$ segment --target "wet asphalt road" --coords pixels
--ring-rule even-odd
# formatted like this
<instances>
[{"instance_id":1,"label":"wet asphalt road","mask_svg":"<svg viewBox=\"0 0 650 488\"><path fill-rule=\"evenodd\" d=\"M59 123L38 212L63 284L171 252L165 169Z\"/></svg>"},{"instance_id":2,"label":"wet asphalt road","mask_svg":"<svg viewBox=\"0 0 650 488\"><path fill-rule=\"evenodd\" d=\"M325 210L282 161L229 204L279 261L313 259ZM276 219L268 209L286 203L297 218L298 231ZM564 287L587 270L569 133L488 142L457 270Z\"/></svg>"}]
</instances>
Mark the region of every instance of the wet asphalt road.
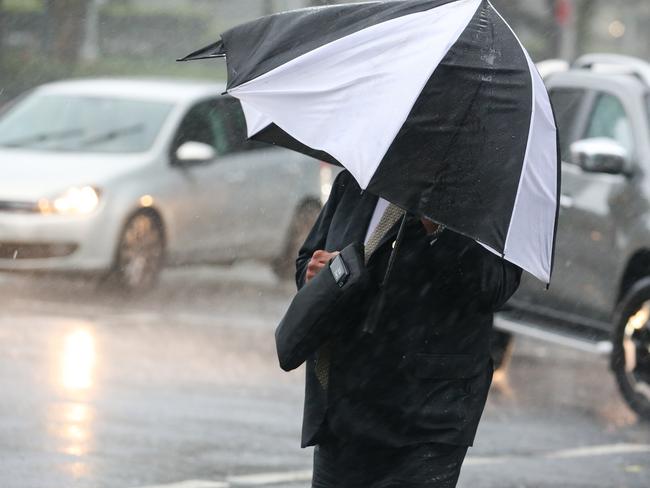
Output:
<instances>
[{"instance_id":1,"label":"wet asphalt road","mask_svg":"<svg viewBox=\"0 0 650 488\"><path fill-rule=\"evenodd\" d=\"M167 484L185 488L222 488L246 486L308 487L311 451L298 448L303 394L302 370L286 375L276 365L272 332L291 295L292 285L277 282L268 269L249 264L230 268L200 268L165 272L160 286L148 297L126 298L101 292L89 281L0 275L0 348L0 488L132 488ZM518 338L506 374L498 373L474 448L470 450L459 484L460 488L542 488L546 487L647 488L650 484L650 424L641 424L620 399L604 358Z\"/></svg>"}]
</instances>

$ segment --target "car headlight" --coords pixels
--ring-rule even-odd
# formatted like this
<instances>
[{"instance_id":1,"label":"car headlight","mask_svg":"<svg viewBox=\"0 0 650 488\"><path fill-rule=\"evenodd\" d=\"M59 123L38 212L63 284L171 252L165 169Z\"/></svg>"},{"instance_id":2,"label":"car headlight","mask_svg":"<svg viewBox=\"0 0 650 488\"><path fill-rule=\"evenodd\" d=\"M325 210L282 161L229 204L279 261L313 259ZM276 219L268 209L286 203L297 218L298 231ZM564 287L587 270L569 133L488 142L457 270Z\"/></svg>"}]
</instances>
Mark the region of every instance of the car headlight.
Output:
<instances>
[{"instance_id":1,"label":"car headlight","mask_svg":"<svg viewBox=\"0 0 650 488\"><path fill-rule=\"evenodd\" d=\"M70 188L61 195L53 199L44 199L39 202L39 208L42 213L56 213L63 214L84 215L92 213L97 207L99 203L99 191L91 186L84 186L82 187L74 187Z\"/></svg>"}]
</instances>

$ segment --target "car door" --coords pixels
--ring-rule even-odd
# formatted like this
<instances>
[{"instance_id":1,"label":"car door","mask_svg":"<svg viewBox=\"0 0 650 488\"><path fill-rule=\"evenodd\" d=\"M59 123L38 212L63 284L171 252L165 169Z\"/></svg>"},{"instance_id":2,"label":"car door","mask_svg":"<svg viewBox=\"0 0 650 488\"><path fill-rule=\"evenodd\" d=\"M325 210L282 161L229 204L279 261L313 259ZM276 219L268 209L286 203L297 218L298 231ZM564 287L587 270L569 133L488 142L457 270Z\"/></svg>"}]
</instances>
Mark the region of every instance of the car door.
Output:
<instances>
[{"instance_id":1,"label":"car door","mask_svg":"<svg viewBox=\"0 0 650 488\"><path fill-rule=\"evenodd\" d=\"M621 100L615 94L572 88L551 90L551 97L554 103L562 146L562 188L554 267L551 288L545 291L529 277L523 278L521 290L514 298L515 305L553 317L564 318L587 325L592 325L609 319L609 307L616 269L616 260L611 258L615 252L616 226L616 209L622 206L621 200L626 198L627 180L625 176L585 171L571 160L570 145L578 140L593 138L611 138L634 154L634 141L628 115Z\"/></svg>"},{"instance_id":2,"label":"car door","mask_svg":"<svg viewBox=\"0 0 650 488\"><path fill-rule=\"evenodd\" d=\"M290 151L267 144L248 140L244 114L238 101L233 98L227 97L222 100L219 112L212 112L222 132L228 139L228 154L218 162L216 168L220 174L214 176L229 182L228 192L231 196L231 216L234 220L231 227L228 241L218 239L215 243L216 253L227 243L235 246L236 258L246 258L269 259L277 257L286 240L289 223L299 203L305 164L309 164L304 157Z\"/></svg>"},{"instance_id":3,"label":"car door","mask_svg":"<svg viewBox=\"0 0 650 488\"><path fill-rule=\"evenodd\" d=\"M226 261L232 259L237 242L233 229L240 224L237 220L237 196L241 190L239 186L243 183L242 176L232 155L235 151L232 135L228 129L224 97L215 97L195 104L187 112L180 123L171 147L171 155L172 165L177 148L187 142L198 142L212 146L216 156L213 160L199 164L183 165L175 164L174 169L178 175L176 192L174 196L175 245L175 260L182 262L195 262Z\"/></svg>"},{"instance_id":4,"label":"car door","mask_svg":"<svg viewBox=\"0 0 650 488\"><path fill-rule=\"evenodd\" d=\"M611 313L612 294L617 291L617 224L623 221L624 216L617 214L628 206L626 202L630 198L628 177L623 174L614 174L586 171L570 160L563 163L562 206L558 240L558 259L554 277L557 288L555 295L563 310L590 319L609 321ZM614 141L627 150L630 157L636 153L633 129L630 116L625 107L624 102L616 93L596 92L589 113L589 119L580 139L606 138Z\"/></svg>"},{"instance_id":5,"label":"car door","mask_svg":"<svg viewBox=\"0 0 650 488\"><path fill-rule=\"evenodd\" d=\"M552 88L549 93L554 108L559 135L562 161L562 179L564 179L570 163L570 145L580 138L588 119L588 106L594 95L584 88L572 87ZM535 312L545 315L551 315L553 310L560 309L563 301L560 289L564 287L558 278L559 269L568 261L565 246L561 241L565 216L563 207L560 211L558 234L555 253L555 262L552 280L552 285L547 291L543 284L527 273L523 273L521 285L509 303L519 309Z\"/></svg>"},{"instance_id":6,"label":"car door","mask_svg":"<svg viewBox=\"0 0 650 488\"><path fill-rule=\"evenodd\" d=\"M191 256L185 256L184 261L219 262L251 257L268 258L271 251L276 253L279 241L285 238L287 222L296 205L295 179L300 176L298 158L286 151L264 144L247 140L245 120L239 102L231 97L224 96L202 102L190 109L180 126L174 146L178 147L186 141L201 142L213 146L217 156L211 163L180 168L183 174L187 201L181 205L183 215L180 219L187 248L192 250Z\"/></svg>"}]
</instances>

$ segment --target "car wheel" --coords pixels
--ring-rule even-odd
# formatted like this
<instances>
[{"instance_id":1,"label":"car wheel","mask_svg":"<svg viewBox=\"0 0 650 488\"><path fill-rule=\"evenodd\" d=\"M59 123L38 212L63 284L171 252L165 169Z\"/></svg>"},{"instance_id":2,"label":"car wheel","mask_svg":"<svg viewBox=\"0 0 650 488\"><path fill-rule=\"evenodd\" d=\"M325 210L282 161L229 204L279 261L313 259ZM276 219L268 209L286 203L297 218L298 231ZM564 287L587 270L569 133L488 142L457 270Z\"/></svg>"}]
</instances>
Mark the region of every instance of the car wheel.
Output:
<instances>
[{"instance_id":1,"label":"car wheel","mask_svg":"<svg viewBox=\"0 0 650 488\"><path fill-rule=\"evenodd\" d=\"M164 251L164 237L161 225L156 217L148 213L138 213L129 219L123 230L118 246L113 276L118 285L126 291L146 291L154 285L159 275L163 263Z\"/></svg>"},{"instance_id":2,"label":"car wheel","mask_svg":"<svg viewBox=\"0 0 650 488\"><path fill-rule=\"evenodd\" d=\"M295 261L298 255L300 248L306 239L320 211L320 205L314 201L308 201L301 206L297 211L290 225L285 247L283 253L273 263L273 270L280 279L287 280L292 279L295 274Z\"/></svg>"},{"instance_id":3,"label":"car wheel","mask_svg":"<svg viewBox=\"0 0 650 488\"><path fill-rule=\"evenodd\" d=\"M616 317L616 325L612 339L613 345L611 365L621 392L630 407L643 419L650 420L650 279L645 279L632 287L618 307Z\"/></svg>"}]
</instances>

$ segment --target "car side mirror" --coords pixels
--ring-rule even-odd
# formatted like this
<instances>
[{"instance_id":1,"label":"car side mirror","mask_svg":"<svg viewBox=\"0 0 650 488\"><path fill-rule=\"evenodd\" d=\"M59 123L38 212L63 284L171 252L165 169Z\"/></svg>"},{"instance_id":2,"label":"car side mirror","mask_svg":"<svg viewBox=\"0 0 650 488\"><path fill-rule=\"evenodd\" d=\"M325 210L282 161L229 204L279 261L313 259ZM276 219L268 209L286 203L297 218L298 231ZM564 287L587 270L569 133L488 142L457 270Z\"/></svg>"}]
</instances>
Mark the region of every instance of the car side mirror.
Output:
<instances>
[{"instance_id":1,"label":"car side mirror","mask_svg":"<svg viewBox=\"0 0 650 488\"><path fill-rule=\"evenodd\" d=\"M571 158L572 162L580 167L586 172L616 174L624 174L628 173L631 166L631 159L628 150L614 140L609 138L591 138L578 141L570 145Z\"/></svg>"},{"instance_id":2,"label":"car side mirror","mask_svg":"<svg viewBox=\"0 0 650 488\"><path fill-rule=\"evenodd\" d=\"M182 166L186 166L206 164L216 159L217 155L216 150L210 145L205 143L190 141L188 141L179 146L175 154L175 164Z\"/></svg>"}]
</instances>

